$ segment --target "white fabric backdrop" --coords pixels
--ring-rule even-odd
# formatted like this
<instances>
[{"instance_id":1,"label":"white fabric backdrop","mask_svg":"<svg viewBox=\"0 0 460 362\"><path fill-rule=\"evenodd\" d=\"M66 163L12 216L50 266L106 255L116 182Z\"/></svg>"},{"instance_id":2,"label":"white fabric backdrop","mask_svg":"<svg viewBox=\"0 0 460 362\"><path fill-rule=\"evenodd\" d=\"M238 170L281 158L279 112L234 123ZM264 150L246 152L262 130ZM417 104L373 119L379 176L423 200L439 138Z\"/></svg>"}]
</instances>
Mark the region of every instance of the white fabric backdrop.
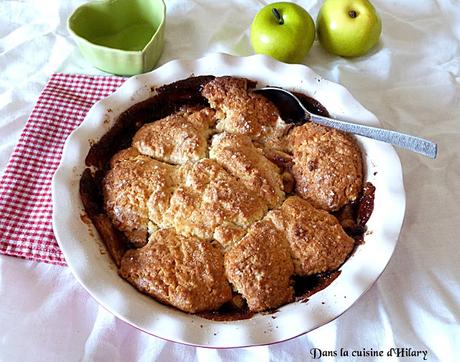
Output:
<instances>
[{"instance_id":1,"label":"white fabric backdrop","mask_svg":"<svg viewBox=\"0 0 460 362\"><path fill-rule=\"evenodd\" d=\"M388 350L395 346L427 351L429 361L456 361L460 360L460 255L458 227L460 220L460 101L460 2L456 0L407 0L395 1L373 0L383 20L383 36L379 47L368 56L349 60L326 54L316 42L304 62L325 78L343 84L367 108L377 115L384 126L431 139L439 144L439 158L434 161L398 149L402 161L407 197L407 211L398 246L385 272L373 287L349 310L335 321L301 337L268 347L222 350L196 348L172 343L147 335L120 321L95 303L73 278L68 268L0 256L0 361L94 361L158 360L163 361L251 361L286 361L309 360L311 347L326 350ZM83 60L66 30L66 18L82 1L2 1L0 5L0 172L2 172L39 93L52 72L102 74ZM195 58L211 52L224 52L242 56L252 54L248 36L250 21L263 2L257 1L185 1L167 0L166 45L160 64L175 58ZM315 18L322 1L299 1ZM365 360L351 357L343 360Z\"/></svg>"}]
</instances>

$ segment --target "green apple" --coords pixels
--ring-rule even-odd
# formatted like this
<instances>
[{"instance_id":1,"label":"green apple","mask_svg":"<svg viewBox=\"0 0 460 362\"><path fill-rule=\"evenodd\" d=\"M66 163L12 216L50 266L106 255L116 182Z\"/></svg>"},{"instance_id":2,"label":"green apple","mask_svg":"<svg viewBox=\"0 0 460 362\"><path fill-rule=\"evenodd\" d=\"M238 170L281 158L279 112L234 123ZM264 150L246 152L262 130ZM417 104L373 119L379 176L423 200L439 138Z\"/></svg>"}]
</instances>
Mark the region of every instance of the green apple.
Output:
<instances>
[{"instance_id":1,"label":"green apple","mask_svg":"<svg viewBox=\"0 0 460 362\"><path fill-rule=\"evenodd\" d=\"M322 46L331 53L346 57L352 57L364 55L368 52L378 43L381 33L382 28L381 21L373 5L367 0L325 0L319 12L316 23L318 38Z\"/></svg>"},{"instance_id":2,"label":"green apple","mask_svg":"<svg viewBox=\"0 0 460 362\"><path fill-rule=\"evenodd\" d=\"M250 38L253 48L256 53L269 55L281 61L289 63L299 63L306 55L311 47L315 37L315 28L313 19L307 11L297 4L284 2L280 2L266 5L256 14L251 25Z\"/></svg>"}]
</instances>

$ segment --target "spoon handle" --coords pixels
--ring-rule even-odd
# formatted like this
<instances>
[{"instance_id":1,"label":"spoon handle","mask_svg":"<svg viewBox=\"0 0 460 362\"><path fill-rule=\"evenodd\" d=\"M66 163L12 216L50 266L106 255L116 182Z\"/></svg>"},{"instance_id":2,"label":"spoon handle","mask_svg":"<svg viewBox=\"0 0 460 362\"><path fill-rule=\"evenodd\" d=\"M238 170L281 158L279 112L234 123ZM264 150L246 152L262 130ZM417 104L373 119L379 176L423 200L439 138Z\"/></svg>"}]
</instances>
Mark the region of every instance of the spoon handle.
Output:
<instances>
[{"instance_id":1,"label":"spoon handle","mask_svg":"<svg viewBox=\"0 0 460 362\"><path fill-rule=\"evenodd\" d=\"M394 131L373 127L343 121L312 114L310 120L316 123L343 131L359 135L373 139L389 143L393 145L401 147L434 159L437 154L437 145L430 141L417 137Z\"/></svg>"}]
</instances>

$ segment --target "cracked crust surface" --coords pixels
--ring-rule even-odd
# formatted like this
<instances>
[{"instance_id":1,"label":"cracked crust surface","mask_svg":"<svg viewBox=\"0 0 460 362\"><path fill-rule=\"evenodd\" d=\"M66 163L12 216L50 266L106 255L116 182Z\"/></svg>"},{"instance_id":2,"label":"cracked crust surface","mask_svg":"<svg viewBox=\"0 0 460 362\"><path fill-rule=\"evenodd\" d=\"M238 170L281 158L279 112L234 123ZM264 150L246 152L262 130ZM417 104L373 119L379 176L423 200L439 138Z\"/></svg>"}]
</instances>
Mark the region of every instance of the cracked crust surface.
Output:
<instances>
[{"instance_id":1,"label":"cracked crust surface","mask_svg":"<svg viewBox=\"0 0 460 362\"><path fill-rule=\"evenodd\" d=\"M188 312L216 309L228 300L229 280L246 301L251 312L276 308L291 301L293 297L292 279L294 275L304 276L336 270L345 261L355 244L330 212L356 199L362 187L362 162L359 147L351 136L310 123L296 127L284 124L273 104L250 91L251 84L245 78L219 77L206 84L202 92L209 101L211 108L184 107L170 116L143 126L135 135L131 147L117 153L110 162L110 168L103 181L103 194L106 213L116 228L124 233L137 249L128 250L121 260L120 274L137 288L163 302ZM212 288L218 293L208 296L209 301L200 299L200 287L205 295ZM212 276L203 281L201 272Z\"/></svg>"},{"instance_id":2,"label":"cracked crust surface","mask_svg":"<svg viewBox=\"0 0 460 362\"><path fill-rule=\"evenodd\" d=\"M198 109L190 107L184 107L178 112L158 121L146 124L136 133L133 139L133 146L142 154L147 155L164 162L175 164L182 164L190 160L196 161L207 156L207 140L211 132L211 128L215 122L215 111L209 108Z\"/></svg>"},{"instance_id":3,"label":"cracked crust surface","mask_svg":"<svg viewBox=\"0 0 460 362\"><path fill-rule=\"evenodd\" d=\"M314 208L310 203L297 196L290 196L279 209L270 211L265 218L271 221L279 231L283 233L288 241L291 255L295 268L295 274L304 276L336 270L346 259L351 252L354 246L354 240L346 234L339 222L334 216L323 210Z\"/></svg>"},{"instance_id":4,"label":"cracked crust surface","mask_svg":"<svg viewBox=\"0 0 460 362\"><path fill-rule=\"evenodd\" d=\"M293 155L292 173L296 182L296 192L302 197L312 203L315 207L334 212L350 202L356 201L362 189L363 175L362 155L356 141L348 134L329 128L309 122L301 126L294 128L287 138L287 148Z\"/></svg>"},{"instance_id":5,"label":"cracked crust surface","mask_svg":"<svg viewBox=\"0 0 460 362\"><path fill-rule=\"evenodd\" d=\"M117 153L111 160L112 167L105 176L102 186L105 203L105 210L114 225L126 235L128 239L136 246L141 246L146 243L151 225L151 221L160 218L163 210L169 204L170 190L175 187L174 176L177 168L140 154L133 147ZM148 207L154 203L154 208Z\"/></svg>"},{"instance_id":6,"label":"cracked crust surface","mask_svg":"<svg viewBox=\"0 0 460 362\"><path fill-rule=\"evenodd\" d=\"M262 151L256 147L248 136L240 134L234 134L223 132L213 137L211 147L209 153L210 158L215 160L220 164L241 182L248 190L252 190L267 202L269 208L273 208L280 205L285 197L283 187L283 182L281 177L279 168L265 157Z\"/></svg>"},{"instance_id":7,"label":"cracked crust surface","mask_svg":"<svg viewBox=\"0 0 460 362\"><path fill-rule=\"evenodd\" d=\"M210 241L216 228L228 222L245 229L264 216L267 210L266 203L260 198L248 189L214 160L203 159L195 163L187 163L179 169L180 186L176 189L171 198L169 208L164 215L165 225L174 227L176 231L186 235L194 235Z\"/></svg>"},{"instance_id":8,"label":"cracked crust surface","mask_svg":"<svg viewBox=\"0 0 460 362\"><path fill-rule=\"evenodd\" d=\"M271 221L266 220L258 222L251 226L247 235L225 254L225 270L228 278L234 287L245 299L250 310L256 312L276 308L291 301L293 297L293 289L291 283L291 279L294 269L289 250L289 246L283 233L275 228Z\"/></svg>"},{"instance_id":9,"label":"cracked crust surface","mask_svg":"<svg viewBox=\"0 0 460 362\"><path fill-rule=\"evenodd\" d=\"M208 100L212 108L216 109L219 120L216 127L219 132L228 131L226 132L235 133L247 135L253 140L265 143L276 143L289 127L285 122L281 120L278 110L273 104L264 97L258 94L250 92L247 79L232 77L218 77L205 85L202 93Z\"/></svg>"},{"instance_id":10,"label":"cracked crust surface","mask_svg":"<svg viewBox=\"0 0 460 362\"><path fill-rule=\"evenodd\" d=\"M160 301L187 312L193 313L217 309L224 303L232 299L232 294L230 286L224 275L223 257L220 251L210 243L195 237L186 237L176 233L173 229L161 229L152 234L147 245L141 248L128 250L121 260L120 275L131 283L139 290L154 297Z\"/></svg>"}]
</instances>

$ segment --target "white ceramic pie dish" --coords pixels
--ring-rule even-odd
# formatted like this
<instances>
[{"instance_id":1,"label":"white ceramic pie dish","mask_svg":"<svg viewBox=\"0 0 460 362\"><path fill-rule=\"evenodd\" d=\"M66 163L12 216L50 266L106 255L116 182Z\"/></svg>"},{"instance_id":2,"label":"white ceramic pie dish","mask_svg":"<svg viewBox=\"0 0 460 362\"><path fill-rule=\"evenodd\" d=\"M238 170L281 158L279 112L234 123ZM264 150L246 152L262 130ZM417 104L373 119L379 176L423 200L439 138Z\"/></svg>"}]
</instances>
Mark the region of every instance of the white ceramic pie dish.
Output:
<instances>
[{"instance_id":1,"label":"white ceramic pie dish","mask_svg":"<svg viewBox=\"0 0 460 362\"><path fill-rule=\"evenodd\" d=\"M357 136L364 155L365 167L365 180L371 182L376 187L374 211L369 221L365 241L342 267L340 276L326 288L310 297L306 303L295 302L282 307L272 314L258 314L247 320L223 322L208 320L201 317L187 314L163 305L144 295L118 276L117 271L94 227L87 225L80 217L84 212L79 193L79 179L85 167L84 160L92 142L104 135L122 111L151 95L151 87L166 84L195 75L227 75L242 76L258 81L260 85L275 85L308 94L322 103L332 115L339 118L369 125L380 125L375 116L361 106L344 87L321 78L306 66L284 64L265 56L236 57L219 54L213 54L197 60L178 60L172 61L151 72L128 79L115 93L95 104L88 113L82 124L70 135L65 144L61 162L54 176L52 190L54 232L68 264L76 278L99 303L119 318L148 333L169 340L192 345L217 348L236 347L267 344L283 341L305 333L325 324L342 314L362 295L370 288L384 270L395 248L404 217L405 199L400 161L392 146Z\"/></svg>"}]
</instances>

